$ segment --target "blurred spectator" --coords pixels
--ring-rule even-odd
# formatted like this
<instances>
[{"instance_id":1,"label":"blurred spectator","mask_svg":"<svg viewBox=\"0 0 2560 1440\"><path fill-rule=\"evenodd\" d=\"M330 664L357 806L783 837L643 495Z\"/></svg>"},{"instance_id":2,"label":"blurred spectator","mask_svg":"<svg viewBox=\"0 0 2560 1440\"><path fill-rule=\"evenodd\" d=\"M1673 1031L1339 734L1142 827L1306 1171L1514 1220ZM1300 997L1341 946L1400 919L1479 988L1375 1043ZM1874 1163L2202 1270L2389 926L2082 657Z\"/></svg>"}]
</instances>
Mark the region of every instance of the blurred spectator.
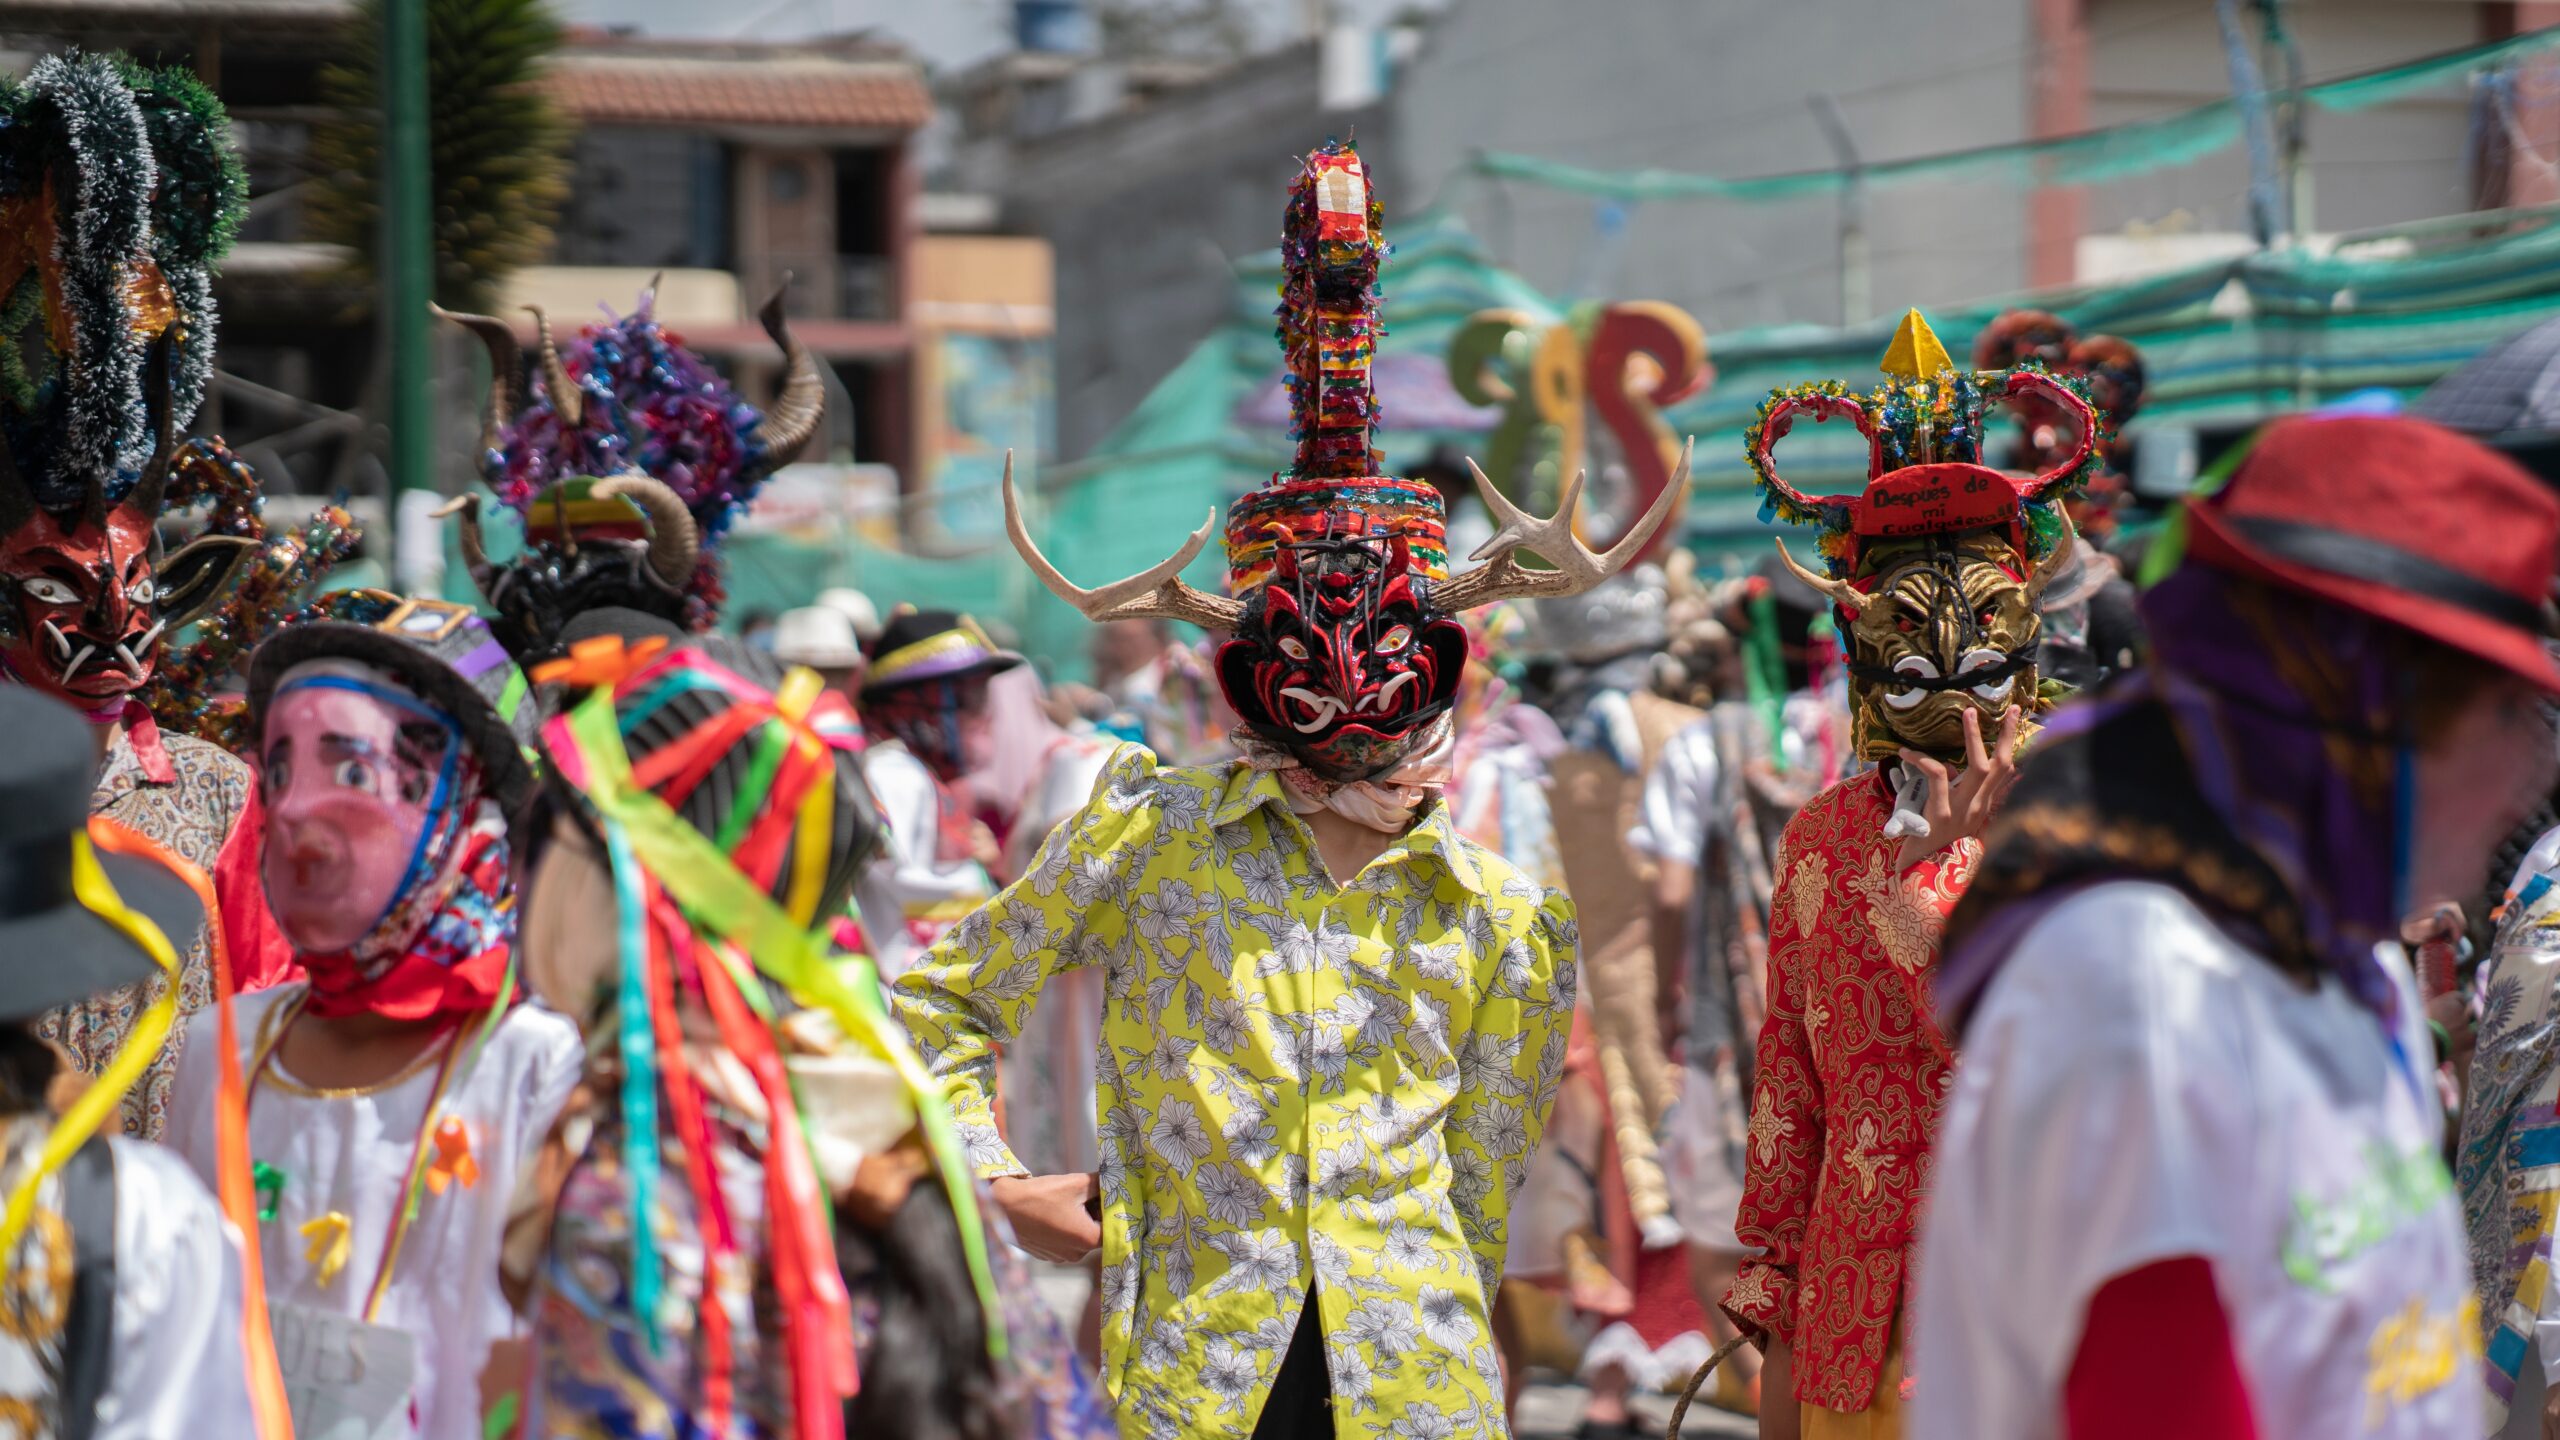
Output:
<instances>
[{"instance_id":1,"label":"blurred spectator","mask_svg":"<svg viewBox=\"0 0 2560 1440\"><path fill-rule=\"evenodd\" d=\"M820 591L815 604L841 612L850 623L856 639L865 646L871 644L880 634L882 626L876 606L863 591L847 587L833 587Z\"/></svg>"},{"instance_id":2,"label":"blurred spectator","mask_svg":"<svg viewBox=\"0 0 2560 1440\"><path fill-rule=\"evenodd\" d=\"M747 612L741 619L738 630L738 638L750 648L768 652L772 651L775 641L776 620L772 612L760 608Z\"/></svg>"},{"instance_id":3,"label":"blurred spectator","mask_svg":"<svg viewBox=\"0 0 2560 1440\"><path fill-rule=\"evenodd\" d=\"M893 978L948 928L995 894L989 871L1001 857L991 829L974 819L960 786L964 777L987 766L995 752L987 680L1021 665L1021 656L997 648L973 619L953 612L904 610L889 619L874 642L857 705L872 743L865 757L866 776L891 826L886 853L867 868L856 890L865 927L884 978Z\"/></svg>"}]
</instances>

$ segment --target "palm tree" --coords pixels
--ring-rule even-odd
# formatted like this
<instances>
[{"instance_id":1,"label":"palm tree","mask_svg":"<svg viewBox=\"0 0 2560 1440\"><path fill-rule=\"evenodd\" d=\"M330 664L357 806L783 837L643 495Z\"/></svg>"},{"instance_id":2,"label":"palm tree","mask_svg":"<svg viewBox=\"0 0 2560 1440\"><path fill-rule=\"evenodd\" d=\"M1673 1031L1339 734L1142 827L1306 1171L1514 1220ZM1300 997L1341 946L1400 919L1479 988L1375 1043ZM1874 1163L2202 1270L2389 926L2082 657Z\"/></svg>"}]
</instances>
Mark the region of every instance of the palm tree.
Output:
<instances>
[{"instance_id":1,"label":"palm tree","mask_svg":"<svg viewBox=\"0 0 2560 1440\"><path fill-rule=\"evenodd\" d=\"M495 309L498 285L511 270L542 260L552 244L552 224L568 191L566 155L570 129L540 88L542 66L562 36L545 0L408 0L426 7L435 300L450 309ZM380 43L387 0L362 0L345 56L322 73L323 94L336 115L314 132L311 155L318 172L307 220L315 238L349 247L355 257L355 278L372 294L377 282L381 129Z\"/></svg>"}]
</instances>

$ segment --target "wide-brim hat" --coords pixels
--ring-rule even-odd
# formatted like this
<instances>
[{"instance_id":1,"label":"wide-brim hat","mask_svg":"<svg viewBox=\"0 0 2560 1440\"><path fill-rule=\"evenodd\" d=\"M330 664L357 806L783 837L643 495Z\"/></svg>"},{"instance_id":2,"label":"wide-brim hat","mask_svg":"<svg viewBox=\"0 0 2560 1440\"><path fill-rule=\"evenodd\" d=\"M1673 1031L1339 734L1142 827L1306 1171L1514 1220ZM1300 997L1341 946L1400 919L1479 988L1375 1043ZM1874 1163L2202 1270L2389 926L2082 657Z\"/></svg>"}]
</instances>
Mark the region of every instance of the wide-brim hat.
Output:
<instances>
[{"instance_id":1,"label":"wide-brim hat","mask_svg":"<svg viewBox=\"0 0 2560 1440\"><path fill-rule=\"evenodd\" d=\"M852 669L866 661L851 618L834 607L822 604L786 610L776 621L770 651L781 663L827 669Z\"/></svg>"},{"instance_id":2,"label":"wide-brim hat","mask_svg":"<svg viewBox=\"0 0 2560 1440\"><path fill-rule=\"evenodd\" d=\"M859 694L866 696L893 689L935 681L956 681L1004 672L1024 663L1021 655L999 648L973 618L949 610L900 610L888 619L870 649L869 666Z\"/></svg>"},{"instance_id":3,"label":"wide-brim hat","mask_svg":"<svg viewBox=\"0 0 2560 1440\"><path fill-rule=\"evenodd\" d=\"M70 708L23 686L0 684L0 730L11 738L0 752L0 1024L21 1022L157 975L160 967L135 939L81 902L73 887L74 850L86 832L96 757L90 727ZM205 918L196 894L188 884L156 861L92 850L123 905L152 921L181 956L193 944Z\"/></svg>"},{"instance_id":4,"label":"wide-brim hat","mask_svg":"<svg viewBox=\"0 0 2560 1440\"><path fill-rule=\"evenodd\" d=\"M2555 562L2560 562L2560 500L2530 473L2477 441L2427 422L2401 417L2295 417L2270 425L2225 487L2189 506L2187 548L2191 560L2384 620L2510 671L2552 694L2560 694L2560 670L2548 652Z\"/></svg>"},{"instance_id":5,"label":"wide-brim hat","mask_svg":"<svg viewBox=\"0 0 2560 1440\"><path fill-rule=\"evenodd\" d=\"M259 646L251 660L248 694L252 725L262 734L268 706L281 680L295 667L318 659L341 658L371 665L391 675L427 703L453 717L484 771L488 793L511 810L530 793L535 777L531 756L540 717L525 679L482 619L471 608L435 600L411 599L373 626L336 622L314 622L288 626Z\"/></svg>"}]
</instances>

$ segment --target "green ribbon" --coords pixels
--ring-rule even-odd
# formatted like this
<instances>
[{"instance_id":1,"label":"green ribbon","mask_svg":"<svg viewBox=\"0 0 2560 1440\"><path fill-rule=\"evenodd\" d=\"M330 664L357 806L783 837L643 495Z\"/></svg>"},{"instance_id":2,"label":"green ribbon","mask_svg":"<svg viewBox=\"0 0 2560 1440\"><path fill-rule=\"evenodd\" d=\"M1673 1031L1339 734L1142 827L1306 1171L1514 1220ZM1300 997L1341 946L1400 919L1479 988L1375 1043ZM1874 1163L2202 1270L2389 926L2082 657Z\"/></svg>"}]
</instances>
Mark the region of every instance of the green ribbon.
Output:
<instances>
[{"instance_id":1,"label":"green ribbon","mask_svg":"<svg viewBox=\"0 0 2560 1440\"><path fill-rule=\"evenodd\" d=\"M849 1038L892 1067L910 1091L924 1135L946 1188L987 1324L989 1354L1001 1361L1008 1348L965 1145L937 1083L914 1052L882 1000L875 968L868 956L845 956L830 964L811 934L798 928L778 904L737 869L716 845L633 779L609 688L598 687L565 717L567 731L586 770L584 796L600 815L619 826L631 850L697 925L744 948L758 969L805 1005L828 1012Z\"/></svg>"}]
</instances>

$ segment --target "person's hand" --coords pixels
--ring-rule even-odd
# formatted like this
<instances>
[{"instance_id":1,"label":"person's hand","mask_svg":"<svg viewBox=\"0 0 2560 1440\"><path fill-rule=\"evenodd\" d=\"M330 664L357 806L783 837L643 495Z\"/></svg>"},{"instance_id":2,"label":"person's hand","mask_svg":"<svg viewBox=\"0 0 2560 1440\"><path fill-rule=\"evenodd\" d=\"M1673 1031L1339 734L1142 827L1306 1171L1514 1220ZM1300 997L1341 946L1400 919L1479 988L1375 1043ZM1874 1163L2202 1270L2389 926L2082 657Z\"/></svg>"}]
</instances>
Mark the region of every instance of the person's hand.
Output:
<instances>
[{"instance_id":1,"label":"person's hand","mask_svg":"<svg viewBox=\"0 0 2560 1440\"><path fill-rule=\"evenodd\" d=\"M1787 1343L1773 1334L1768 1336L1761 1374L1761 1398L1757 1423L1759 1440L1800 1440L1801 1411L1793 1395L1791 1350Z\"/></svg>"},{"instance_id":2,"label":"person's hand","mask_svg":"<svg viewBox=\"0 0 2560 1440\"><path fill-rule=\"evenodd\" d=\"M1100 1197L1098 1172L1006 1177L992 1182L989 1192L1008 1220L1020 1245L1038 1258L1059 1264L1079 1263L1101 1246L1101 1227L1093 1209Z\"/></svg>"},{"instance_id":3,"label":"person's hand","mask_svg":"<svg viewBox=\"0 0 2560 1440\"><path fill-rule=\"evenodd\" d=\"M1966 756L1964 772L1951 778L1943 762L1905 747L1898 751L1901 762L1926 781L1921 813L1930 826L1925 834L1903 838L1895 865L1900 871L1962 838L1980 836L2016 779L2015 750L2021 719L2020 709L2013 704L2004 710L1996 747L1987 753L1982 736L1979 711L1969 706L1961 714Z\"/></svg>"},{"instance_id":4,"label":"person's hand","mask_svg":"<svg viewBox=\"0 0 2560 1440\"><path fill-rule=\"evenodd\" d=\"M2560 1386L2551 1386L2545 1390L2540 1432L2543 1440L2560 1440ZM2531 1364L2540 1363L2535 1355L2528 1354L2524 1363Z\"/></svg>"},{"instance_id":5,"label":"person's hand","mask_svg":"<svg viewBox=\"0 0 2560 1440\"><path fill-rule=\"evenodd\" d=\"M1002 849L990 827L983 822L972 821L969 837L970 855L979 865L991 871L998 868L1002 860Z\"/></svg>"},{"instance_id":6,"label":"person's hand","mask_svg":"<svg viewBox=\"0 0 2560 1440\"><path fill-rule=\"evenodd\" d=\"M2465 1061L2476 1045L2476 1027L2466 998L2458 991L2440 995L2428 1002L2426 1009L2428 1019L2443 1028L2446 1034L2449 1060Z\"/></svg>"}]
</instances>

